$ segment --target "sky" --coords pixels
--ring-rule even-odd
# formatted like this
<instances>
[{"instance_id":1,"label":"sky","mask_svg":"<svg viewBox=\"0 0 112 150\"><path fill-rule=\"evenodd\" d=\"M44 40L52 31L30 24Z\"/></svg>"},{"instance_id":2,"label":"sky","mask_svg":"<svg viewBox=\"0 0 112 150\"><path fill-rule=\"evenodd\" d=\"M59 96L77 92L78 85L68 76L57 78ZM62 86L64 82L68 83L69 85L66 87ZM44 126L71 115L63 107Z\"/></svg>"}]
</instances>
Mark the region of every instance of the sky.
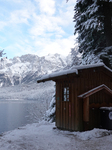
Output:
<instances>
[{"instance_id":1,"label":"sky","mask_svg":"<svg viewBox=\"0 0 112 150\"><path fill-rule=\"evenodd\" d=\"M73 20L74 12L75 0L69 0L66 4L66 0L0 0L0 50L4 49L4 53L5 51L7 57L10 58L27 54L35 54L41 57L49 54L53 54L58 53L66 56L67 55L69 54L75 43L74 28L74 24Z\"/></svg>"}]
</instances>

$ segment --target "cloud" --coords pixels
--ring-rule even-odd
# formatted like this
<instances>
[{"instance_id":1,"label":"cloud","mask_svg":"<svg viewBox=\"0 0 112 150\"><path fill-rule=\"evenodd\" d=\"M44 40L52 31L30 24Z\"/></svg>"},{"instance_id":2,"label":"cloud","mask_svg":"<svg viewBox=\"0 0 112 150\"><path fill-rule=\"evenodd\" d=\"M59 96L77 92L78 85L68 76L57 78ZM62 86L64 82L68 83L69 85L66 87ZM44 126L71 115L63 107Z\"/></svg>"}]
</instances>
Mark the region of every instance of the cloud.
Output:
<instances>
[{"instance_id":1,"label":"cloud","mask_svg":"<svg viewBox=\"0 0 112 150\"><path fill-rule=\"evenodd\" d=\"M33 47L30 45L24 42L24 44L19 43L15 43L11 45L6 46L5 48L6 56L9 58L13 58L11 57L13 53L13 57L20 56L26 54L36 54L35 51L32 51Z\"/></svg>"},{"instance_id":2,"label":"cloud","mask_svg":"<svg viewBox=\"0 0 112 150\"><path fill-rule=\"evenodd\" d=\"M0 21L0 31L3 30L4 27L8 25L7 24L5 21Z\"/></svg>"},{"instance_id":3,"label":"cloud","mask_svg":"<svg viewBox=\"0 0 112 150\"><path fill-rule=\"evenodd\" d=\"M23 23L28 24L28 19L30 18L30 14L27 12L29 11L24 9L22 10L13 11L10 15L10 19L9 23L14 24L18 24Z\"/></svg>"},{"instance_id":4,"label":"cloud","mask_svg":"<svg viewBox=\"0 0 112 150\"><path fill-rule=\"evenodd\" d=\"M8 54L12 53L12 57L17 55L21 55L25 54L30 53L41 55L45 55L49 53L61 53L68 54L70 50L70 48L72 48L74 44L74 35L73 37L74 29L73 19L74 11L73 12L74 4L74 0L70 0L67 4L65 0L47 0L49 1L43 0L7 0L4 2L3 9L3 13L1 10L1 16L0 20L1 26L0 24L0 29L2 32L1 37L6 40L1 40L0 43L1 47L5 48Z\"/></svg>"},{"instance_id":5,"label":"cloud","mask_svg":"<svg viewBox=\"0 0 112 150\"><path fill-rule=\"evenodd\" d=\"M73 49L74 45L74 36L69 36L71 37L60 39L56 39L51 41L50 39L42 39L38 42L39 41L35 42L35 46L39 46L40 50L39 50L35 53L40 55L41 56L42 56L46 55L50 53L52 54L55 53L59 53L64 55L68 55L72 47Z\"/></svg>"},{"instance_id":6,"label":"cloud","mask_svg":"<svg viewBox=\"0 0 112 150\"><path fill-rule=\"evenodd\" d=\"M66 34L65 30L70 30L69 27L69 26L73 21L73 17L74 13L73 10L73 6L69 5L65 5L65 4L67 4L62 2L61 4L59 5L58 9L57 8L55 4L55 8L52 10L57 10L58 12L56 14L52 13L52 15L41 13L43 14L40 14L34 13L32 19L34 23L31 29L29 29L30 34L31 34L33 39L35 39L39 36L43 36L45 37L47 33L48 38L50 36L61 37ZM41 3L43 4L41 5L46 5L47 3L47 5L50 3L43 1L45 0L35 0ZM64 6L63 7L61 6L60 5L62 5L63 3ZM52 9L51 6L50 8ZM62 8L64 7L64 9ZM68 29L65 29L66 28Z\"/></svg>"},{"instance_id":7,"label":"cloud","mask_svg":"<svg viewBox=\"0 0 112 150\"><path fill-rule=\"evenodd\" d=\"M52 35L56 36L54 35L60 34L60 35L65 33L61 26L60 25L62 22L61 18L57 17L47 16L46 18L46 15L36 15L34 18L35 22L33 27L29 30L30 34L34 37L32 38L36 38L38 36L47 36L51 35L52 37Z\"/></svg>"},{"instance_id":8,"label":"cloud","mask_svg":"<svg viewBox=\"0 0 112 150\"><path fill-rule=\"evenodd\" d=\"M44 13L48 14L49 15L53 15L55 12L55 0L51 0L45 1L47 0L34 0L39 3L40 12L43 14Z\"/></svg>"},{"instance_id":9,"label":"cloud","mask_svg":"<svg viewBox=\"0 0 112 150\"><path fill-rule=\"evenodd\" d=\"M30 44L30 42L26 40L22 41L22 40L21 38L17 44L16 42L12 45L8 45L10 46L5 47L6 51L5 50L6 54L11 53L9 54L13 53L14 56L20 56L26 54L35 54L39 56L44 56L48 54L53 54L58 53L66 56L67 55L70 53L71 48L75 47L74 46L74 36L69 36L71 37L60 39L58 39L58 38L54 40L42 38L39 40L33 42L33 44ZM7 57L12 57L9 55L7 55Z\"/></svg>"}]
</instances>

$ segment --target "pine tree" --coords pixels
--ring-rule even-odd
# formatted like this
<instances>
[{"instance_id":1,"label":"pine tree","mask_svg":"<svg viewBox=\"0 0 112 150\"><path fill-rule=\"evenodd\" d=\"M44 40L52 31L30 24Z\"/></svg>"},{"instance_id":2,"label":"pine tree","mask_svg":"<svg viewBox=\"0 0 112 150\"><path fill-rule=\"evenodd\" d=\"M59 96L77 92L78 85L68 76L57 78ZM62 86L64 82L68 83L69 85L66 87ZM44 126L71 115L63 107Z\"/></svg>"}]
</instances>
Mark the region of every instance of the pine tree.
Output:
<instances>
[{"instance_id":1,"label":"pine tree","mask_svg":"<svg viewBox=\"0 0 112 150\"><path fill-rule=\"evenodd\" d=\"M108 67L112 68L112 64L111 60L112 56L112 0L77 0L75 7L75 13L74 17L75 27L75 32L74 34L78 33L79 52L82 53L83 53L83 58L87 57L88 54L97 55Z\"/></svg>"},{"instance_id":2,"label":"pine tree","mask_svg":"<svg viewBox=\"0 0 112 150\"><path fill-rule=\"evenodd\" d=\"M81 60L82 56L78 51L78 47L73 48L71 49L71 53L72 63L70 67L69 65L69 68L73 66L81 65L94 64L98 63L102 63L102 61L103 60L99 59L99 57L91 52L92 51L88 52L89 53L85 56L87 57L85 57L82 59Z\"/></svg>"},{"instance_id":3,"label":"pine tree","mask_svg":"<svg viewBox=\"0 0 112 150\"><path fill-rule=\"evenodd\" d=\"M94 64L99 63L97 64L101 63L102 63L102 62L101 58L100 60L98 56L94 54L90 51L87 56L82 59L81 65Z\"/></svg>"},{"instance_id":4,"label":"pine tree","mask_svg":"<svg viewBox=\"0 0 112 150\"><path fill-rule=\"evenodd\" d=\"M7 53L4 53L4 49L2 50L0 50L0 57L1 57Z\"/></svg>"},{"instance_id":5,"label":"pine tree","mask_svg":"<svg viewBox=\"0 0 112 150\"><path fill-rule=\"evenodd\" d=\"M50 122L55 122L55 120L56 114L55 116L56 110L56 105L55 94L54 94L50 103L49 109L47 110L45 116L44 115L44 120Z\"/></svg>"}]
</instances>

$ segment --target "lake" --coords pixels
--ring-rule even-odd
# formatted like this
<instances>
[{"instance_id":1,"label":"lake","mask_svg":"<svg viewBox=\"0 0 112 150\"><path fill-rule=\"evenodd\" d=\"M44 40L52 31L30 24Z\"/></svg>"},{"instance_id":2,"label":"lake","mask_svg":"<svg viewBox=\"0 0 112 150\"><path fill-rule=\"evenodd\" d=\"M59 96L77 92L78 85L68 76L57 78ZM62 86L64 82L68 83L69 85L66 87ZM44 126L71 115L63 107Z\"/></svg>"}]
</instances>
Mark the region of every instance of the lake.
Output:
<instances>
[{"instance_id":1,"label":"lake","mask_svg":"<svg viewBox=\"0 0 112 150\"><path fill-rule=\"evenodd\" d=\"M20 100L5 100L1 101L0 99L0 134L2 134L4 132L15 129L16 128L23 126L27 124L36 123L43 119L42 118L46 110L44 109L46 108L43 108L41 103L37 101Z\"/></svg>"}]
</instances>

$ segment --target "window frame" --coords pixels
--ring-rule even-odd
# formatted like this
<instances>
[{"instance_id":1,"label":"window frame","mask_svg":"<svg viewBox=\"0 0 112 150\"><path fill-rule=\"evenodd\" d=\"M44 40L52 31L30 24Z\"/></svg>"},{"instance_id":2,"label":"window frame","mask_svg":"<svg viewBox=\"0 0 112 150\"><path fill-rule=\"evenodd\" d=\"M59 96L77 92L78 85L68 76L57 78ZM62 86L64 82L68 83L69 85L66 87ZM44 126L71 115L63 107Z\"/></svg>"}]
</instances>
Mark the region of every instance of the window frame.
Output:
<instances>
[{"instance_id":1,"label":"window frame","mask_svg":"<svg viewBox=\"0 0 112 150\"><path fill-rule=\"evenodd\" d=\"M63 95L62 93L63 97L62 101L65 102L70 102L70 88L68 84L67 84L63 86Z\"/></svg>"}]
</instances>

